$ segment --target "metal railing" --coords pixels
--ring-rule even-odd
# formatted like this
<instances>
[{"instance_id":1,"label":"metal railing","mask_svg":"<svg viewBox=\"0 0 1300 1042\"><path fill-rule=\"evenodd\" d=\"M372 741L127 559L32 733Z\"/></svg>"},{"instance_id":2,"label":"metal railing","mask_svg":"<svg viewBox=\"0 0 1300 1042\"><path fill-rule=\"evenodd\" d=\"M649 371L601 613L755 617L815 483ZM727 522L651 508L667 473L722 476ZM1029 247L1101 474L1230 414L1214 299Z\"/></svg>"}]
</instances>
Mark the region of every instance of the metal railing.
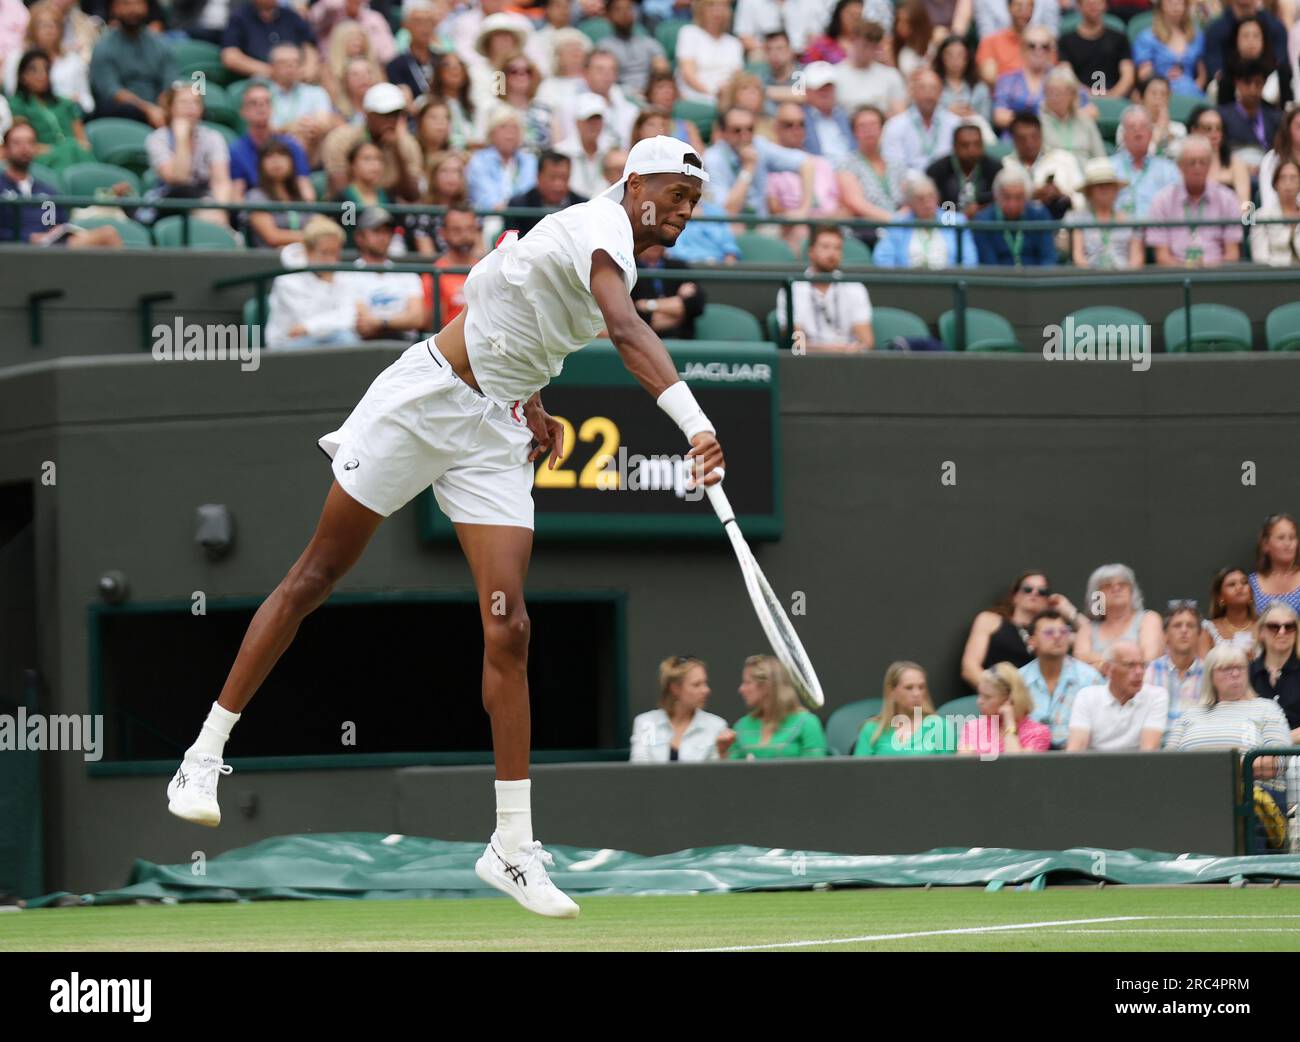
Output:
<instances>
[{"instance_id":1,"label":"metal railing","mask_svg":"<svg viewBox=\"0 0 1300 1042\"><path fill-rule=\"evenodd\" d=\"M1239 849L1246 854L1300 854L1300 828L1297 824L1297 807L1300 803L1300 746L1253 748L1242 755L1240 801L1237 806ZM1257 771L1256 766L1260 760L1273 761L1266 770ZM1257 796L1257 782L1267 796L1266 800Z\"/></svg>"}]
</instances>

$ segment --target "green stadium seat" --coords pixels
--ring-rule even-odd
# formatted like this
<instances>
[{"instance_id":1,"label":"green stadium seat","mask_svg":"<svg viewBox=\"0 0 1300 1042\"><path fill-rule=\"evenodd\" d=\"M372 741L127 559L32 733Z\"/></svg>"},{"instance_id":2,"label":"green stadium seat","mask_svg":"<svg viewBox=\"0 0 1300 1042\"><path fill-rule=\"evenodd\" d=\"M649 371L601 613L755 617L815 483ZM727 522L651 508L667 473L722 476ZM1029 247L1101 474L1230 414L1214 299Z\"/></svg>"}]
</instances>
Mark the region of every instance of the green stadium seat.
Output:
<instances>
[{"instance_id":1,"label":"green stadium seat","mask_svg":"<svg viewBox=\"0 0 1300 1042\"><path fill-rule=\"evenodd\" d=\"M872 262L872 252L870 247L855 236L847 235L843 241L843 251L842 262L845 267L862 266L869 266ZM807 265L808 259L809 242L805 240L801 252L801 261Z\"/></svg>"},{"instance_id":2,"label":"green stadium seat","mask_svg":"<svg viewBox=\"0 0 1300 1042\"><path fill-rule=\"evenodd\" d=\"M93 196L117 183L126 182L131 186L131 195L139 196L141 189L140 180L132 171L116 165L94 162L74 164L63 170L63 188L69 195L86 196Z\"/></svg>"},{"instance_id":3,"label":"green stadium seat","mask_svg":"<svg viewBox=\"0 0 1300 1042\"><path fill-rule=\"evenodd\" d=\"M997 313L979 308L966 308L966 350L981 352L994 351L1021 352L1025 349L1019 342L1009 321ZM938 325L940 338L948 349L956 351L956 313L950 309L939 316Z\"/></svg>"},{"instance_id":4,"label":"green stadium seat","mask_svg":"<svg viewBox=\"0 0 1300 1042\"><path fill-rule=\"evenodd\" d=\"M678 32L684 25L691 24L685 20L674 19L661 22L655 29L655 37L664 48L669 62L675 64L675 51Z\"/></svg>"},{"instance_id":5,"label":"green stadium seat","mask_svg":"<svg viewBox=\"0 0 1300 1042\"><path fill-rule=\"evenodd\" d=\"M58 190L63 191L63 184L62 175L59 171L34 161L29 168L30 176L36 181L43 182L52 186Z\"/></svg>"},{"instance_id":6,"label":"green stadium seat","mask_svg":"<svg viewBox=\"0 0 1300 1042\"><path fill-rule=\"evenodd\" d=\"M578 23L577 28L594 44L612 35L614 29L606 17L592 17L585 19Z\"/></svg>"},{"instance_id":7,"label":"green stadium seat","mask_svg":"<svg viewBox=\"0 0 1300 1042\"><path fill-rule=\"evenodd\" d=\"M108 217L79 218L75 223L79 226L89 229L109 225L117 229L124 246L129 249L152 249L153 241L148 228L137 222L129 219Z\"/></svg>"},{"instance_id":8,"label":"green stadium seat","mask_svg":"<svg viewBox=\"0 0 1300 1042\"><path fill-rule=\"evenodd\" d=\"M84 126L95 157L101 162L123 164L117 156L128 149L144 154L144 143L151 129L146 124L122 118L108 117L89 121Z\"/></svg>"},{"instance_id":9,"label":"green stadium seat","mask_svg":"<svg viewBox=\"0 0 1300 1042\"><path fill-rule=\"evenodd\" d=\"M1113 143L1124 110L1131 104L1126 98L1095 97L1091 99L1093 104L1098 108L1097 126L1103 138L1109 143Z\"/></svg>"},{"instance_id":10,"label":"green stadium seat","mask_svg":"<svg viewBox=\"0 0 1300 1042\"><path fill-rule=\"evenodd\" d=\"M1062 14L1059 21L1058 38L1076 29L1081 21L1081 16L1076 10ZM1120 18L1111 14L1104 14L1103 23L1106 27L1122 33L1126 31L1125 22Z\"/></svg>"},{"instance_id":11,"label":"green stadium seat","mask_svg":"<svg viewBox=\"0 0 1300 1042\"><path fill-rule=\"evenodd\" d=\"M242 104L243 94L253 79L238 79L225 86L225 92L233 107L238 110Z\"/></svg>"},{"instance_id":12,"label":"green stadium seat","mask_svg":"<svg viewBox=\"0 0 1300 1042\"><path fill-rule=\"evenodd\" d=\"M1269 351L1293 351L1300 350L1300 301L1279 306L1270 312L1266 320L1266 343Z\"/></svg>"},{"instance_id":13,"label":"green stadium seat","mask_svg":"<svg viewBox=\"0 0 1300 1042\"><path fill-rule=\"evenodd\" d=\"M759 60L747 61L744 67L744 71L753 75L757 75L766 82L771 73L770 66L766 61Z\"/></svg>"},{"instance_id":14,"label":"green stadium seat","mask_svg":"<svg viewBox=\"0 0 1300 1042\"><path fill-rule=\"evenodd\" d=\"M1109 326L1143 326L1147 324L1145 317L1133 310L1120 307L1102 305L1078 309L1066 317L1073 320L1076 329L1088 327Z\"/></svg>"},{"instance_id":15,"label":"green stadium seat","mask_svg":"<svg viewBox=\"0 0 1300 1042\"><path fill-rule=\"evenodd\" d=\"M190 249L236 250L244 247L230 230L200 219L189 218ZM184 215L173 215L159 219L153 226L154 239L159 247L172 248L184 248L183 233Z\"/></svg>"},{"instance_id":16,"label":"green stadium seat","mask_svg":"<svg viewBox=\"0 0 1300 1042\"><path fill-rule=\"evenodd\" d=\"M198 75L201 75L205 88L214 84L221 85L226 85L233 81L234 73L223 65L219 58L215 60L207 59L180 63L179 79L191 84L199 81Z\"/></svg>"},{"instance_id":17,"label":"green stadium seat","mask_svg":"<svg viewBox=\"0 0 1300 1042\"><path fill-rule=\"evenodd\" d=\"M329 186L328 174L324 169L312 171L309 178L316 192L316 197L318 201L326 201L328 194Z\"/></svg>"},{"instance_id":18,"label":"green stadium seat","mask_svg":"<svg viewBox=\"0 0 1300 1042\"><path fill-rule=\"evenodd\" d=\"M782 340L781 324L778 309L773 309L767 315L765 321L765 327L768 333L768 339L779 344L783 341Z\"/></svg>"},{"instance_id":19,"label":"green stadium seat","mask_svg":"<svg viewBox=\"0 0 1300 1042\"><path fill-rule=\"evenodd\" d=\"M969 695L953 699L937 707L938 713L945 716L973 716L979 713L977 695Z\"/></svg>"},{"instance_id":20,"label":"green stadium seat","mask_svg":"<svg viewBox=\"0 0 1300 1042\"><path fill-rule=\"evenodd\" d=\"M243 323L251 329L261 328L264 336L265 331L258 320L258 297L253 297L246 301L243 307ZM269 316L268 305L264 303L263 311ZM267 297L262 297L263 302L269 301Z\"/></svg>"},{"instance_id":21,"label":"green stadium seat","mask_svg":"<svg viewBox=\"0 0 1300 1042\"><path fill-rule=\"evenodd\" d=\"M239 114L238 106L232 99L227 89L218 84L209 82L206 86L204 97L205 115L206 119L234 130L240 134L243 130L243 122Z\"/></svg>"},{"instance_id":22,"label":"green stadium seat","mask_svg":"<svg viewBox=\"0 0 1300 1042\"><path fill-rule=\"evenodd\" d=\"M889 307L874 307L872 313L872 325L876 346L880 348L887 347L895 339L899 337L915 338L931 336L930 331L925 321L919 316L904 309Z\"/></svg>"},{"instance_id":23,"label":"green stadium seat","mask_svg":"<svg viewBox=\"0 0 1300 1042\"><path fill-rule=\"evenodd\" d=\"M187 38L170 41L170 48L173 55L179 65L208 61L220 61L221 50L220 45L201 40Z\"/></svg>"},{"instance_id":24,"label":"green stadium seat","mask_svg":"<svg viewBox=\"0 0 1300 1042\"><path fill-rule=\"evenodd\" d=\"M1226 305L1204 303L1191 306L1191 331L1190 346L1188 341L1185 310L1181 306L1167 315L1163 324L1165 351L1171 353L1252 351L1252 333L1250 320L1244 312Z\"/></svg>"},{"instance_id":25,"label":"green stadium seat","mask_svg":"<svg viewBox=\"0 0 1300 1042\"><path fill-rule=\"evenodd\" d=\"M695 321L695 338L701 340L743 341L760 342L764 340L762 325L751 313L735 306L717 303L706 304L702 314Z\"/></svg>"},{"instance_id":26,"label":"green stadium seat","mask_svg":"<svg viewBox=\"0 0 1300 1042\"><path fill-rule=\"evenodd\" d=\"M1171 94L1169 102L1170 120L1186 125L1190 120L1192 112L1198 107L1205 104L1204 99L1194 96L1182 94Z\"/></svg>"},{"instance_id":27,"label":"green stadium seat","mask_svg":"<svg viewBox=\"0 0 1300 1042\"><path fill-rule=\"evenodd\" d=\"M201 125L212 129L221 134L226 142L228 147L234 145L241 135L231 127L207 120L203 120Z\"/></svg>"},{"instance_id":28,"label":"green stadium seat","mask_svg":"<svg viewBox=\"0 0 1300 1042\"><path fill-rule=\"evenodd\" d=\"M986 145L985 150L986 155L995 160L1001 161L1014 152L1014 147L1009 143L999 141L992 145Z\"/></svg>"},{"instance_id":29,"label":"green stadium seat","mask_svg":"<svg viewBox=\"0 0 1300 1042\"><path fill-rule=\"evenodd\" d=\"M1145 29L1151 27L1154 19L1154 13L1151 11L1145 11L1137 14L1127 22L1126 31L1130 42L1135 41L1138 35Z\"/></svg>"},{"instance_id":30,"label":"green stadium seat","mask_svg":"<svg viewBox=\"0 0 1300 1042\"><path fill-rule=\"evenodd\" d=\"M795 255L786 243L773 237L753 232L745 232L735 237L742 263L757 263L780 264L794 267L797 263Z\"/></svg>"},{"instance_id":31,"label":"green stadium seat","mask_svg":"<svg viewBox=\"0 0 1300 1042\"><path fill-rule=\"evenodd\" d=\"M713 128L719 114L717 108L712 104L679 99L674 104L671 115L677 119L685 119L695 124L706 144L710 141Z\"/></svg>"},{"instance_id":32,"label":"green stadium seat","mask_svg":"<svg viewBox=\"0 0 1300 1042\"><path fill-rule=\"evenodd\" d=\"M866 721L881 712L882 698L868 698L849 703L835 710L827 721L826 730L827 744L833 754L851 756L859 735Z\"/></svg>"}]
</instances>

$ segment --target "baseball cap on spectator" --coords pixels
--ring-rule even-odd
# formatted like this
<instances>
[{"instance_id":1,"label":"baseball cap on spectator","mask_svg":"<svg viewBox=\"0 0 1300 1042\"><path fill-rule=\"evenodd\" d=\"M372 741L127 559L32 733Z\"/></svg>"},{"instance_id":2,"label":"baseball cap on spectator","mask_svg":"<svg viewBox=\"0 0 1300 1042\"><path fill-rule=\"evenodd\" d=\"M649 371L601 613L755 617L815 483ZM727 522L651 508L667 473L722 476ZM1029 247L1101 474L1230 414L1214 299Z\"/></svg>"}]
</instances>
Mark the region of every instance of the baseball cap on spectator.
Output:
<instances>
[{"instance_id":1,"label":"baseball cap on spectator","mask_svg":"<svg viewBox=\"0 0 1300 1042\"><path fill-rule=\"evenodd\" d=\"M518 17L505 12L498 12L484 18L476 38L475 47L476 51L485 56L487 55L486 43L489 36L497 32L509 32L515 36L517 46L522 49L532 25Z\"/></svg>"},{"instance_id":2,"label":"baseball cap on spectator","mask_svg":"<svg viewBox=\"0 0 1300 1042\"><path fill-rule=\"evenodd\" d=\"M584 92L576 98L574 109L574 119L579 120L584 120L597 115L604 117L608 115L607 106L603 98L593 92Z\"/></svg>"},{"instance_id":3,"label":"baseball cap on spectator","mask_svg":"<svg viewBox=\"0 0 1300 1042\"><path fill-rule=\"evenodd\" d=\"M365 112L377 114L389 114L401 111L406 107L406 101L405 96L400 88L393 84L385 82L373 85L366 92L363 98L363 108Z\"/></svg>"},{"instance_id":4,"label":"baseball cap on spectator","mask_svg":"<svg viewBox=\"0 0 1300 1042\"><path fill-rule=\"evenodd\" d=\"M709 177L702 167L686 160L686 155L694 155L694 150L690 144L668 136L660 135L638 141L629 152L622 177L597 196L608 196L615 202L621 201L623 187L631 174L647 175L659 173L683 173L708 183Z\"/></svg>"},{"instance_id":5,"label":"baseball cap on spectator","mask_svg":"<svg viewBox=\"0 0 1300 1042\"><path fill-rule=\"evenodd\" d=\"M372 206L364 209L358 217L357 230L369 230L394 226L395 220L388 210L380 206Z\"/></svg>"},{"instance_id":6,"label":"baseball cap on spectator","mask_svg":"<svg viewBox=\"0 0 1300 1042\"><path fill-rule=\"evenodd\" d=\"M835 82L835 68L831 63L823 61L815 61L806 66L803 71L805 87L809 90L816 90Z\"/></svg>"}]
</instances>

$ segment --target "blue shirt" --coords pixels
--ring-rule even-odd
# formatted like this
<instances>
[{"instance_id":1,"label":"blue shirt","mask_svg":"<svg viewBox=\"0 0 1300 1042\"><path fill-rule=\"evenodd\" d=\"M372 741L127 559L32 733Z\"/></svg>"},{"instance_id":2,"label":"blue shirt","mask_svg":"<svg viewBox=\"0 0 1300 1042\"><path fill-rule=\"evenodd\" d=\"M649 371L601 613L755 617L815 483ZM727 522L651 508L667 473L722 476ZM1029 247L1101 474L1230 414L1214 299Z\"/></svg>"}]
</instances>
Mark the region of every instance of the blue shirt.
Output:
<instances>
[{"instance_id":1,"label":"blue shirt","mask_svg":"<svg viewBox=\"0 0 1300 1042\"><path fill-rule=\"evenodd\" d=\"M0 242L29 242L33 235L46 230L50 227L43 219L43 206L39 202L32 205L15 208L5 206L0 212ZM9 199L23 196L17 184L8 171L0 172L0 198ZM51 196L60 194L55 187L32 178L30 197ZM68 219L67 210L56 208L54 225L66 223ZM15 239L15 218L17 222L17 235Z\"/></svg>"},{"instance_id":2,"label":"blue shirt","mask_svg":"<svg viewBox=\"0 0 1300 1042\"><path fill-rule=\"evenodd\" d=\"M468 164L466 172L470 201L475 208L494 209L506 207L510 198L528 191L536 185L538 165L537 156L520 148L513 156L514 169L510 171L496 148L486 147L475 151Z\"/></svg>"},{"instance_id":3,"label":"blue shirt","mask_svg":"<svg viewBox=\"0 0 1300 1042\"><path fill-rule=\"evenodd\" d=\"M1001 231L975 231L974 236L980 265L1025 266L1050 266L1056 264L1056 251L1051 231L1026 231L1012 228ZM1025 206L1021 221L1051 221L1051 215L1043 205L1030 200ZM974 217L975 222L1005 220L997 204L979 210Z\"/></svg>"},{"instance_id":4,"label":"blue shirt","mask_svg":"<svg viewBox=\"0 0 1300 1042\"><path fill-rule=\"evenodd\" d=\"M810 157L802 150L785 148L763 138L755 138L753 142L759 156L745 199L745 207L760 215L768 215L767 192L767 175L773 172L798 172ZM703 157L706 170L710 177L709 185L711 201L721 205L735 183L741 170L741 162L735 150L725 142L718 142L707 148Z\"/></svg>"},{"instance_id":5,"label":"blue shirt","mask_svg":"<svg viewBox=\"0 0 1300 1042\"><path fill-rule=\"evenodd\" d=\"M1034 700L1034 708L1031 714L1032 719L1050 726L1052 733L1052 746L1063 749L1068 739L1069 721L1076 694L1081 688L1105 683L1101 674L1091 666L1067 655L1065 659L1054 691L1049 691L1042 675L1040 663L1037 657L1019 670Z\"/></svg>"},{"instance_id":6,"label":"blue shirt","mask_svg":"<svg viewBox=\"0 0 1300 1042\"><path fill-rule=\"evenodd\" d=\"M882 267L910 267L909 250L914 229L909 226L916 220L910 214L896 219L892 224L882 230L879 241L873 251L872 264ZM978 252L971 231L967 228L946 227L939 230L947 246L948 264L953 267L957 266L958 236L960 233L962 257L960 266L973 267L979 264ZM953 225L963 225L967 223L964 214L954 213L952 220Z\"/></svg>"},{"instance_id":7,"label":"blue shirt","mask_svg":"<svg viewBox=\"0 0 1300 1042\"><path fill-rule=\"evenodd\" d=\"M1150 27L1141 31L1133 42L1131 50L1133 63L1137 68L1147 61L1152 62L1154 73L1169 79L1171 92L1203 98L1203 94L1195 81L1197 66L1205 57L1205 34L1197 31L1180 56L1165 43L1159 39ZM1176 66L1182 73L1178 76L1170 79L1168 71Z\"/></svg>"},{"instance_id":8,"label":"blue shirt","mask_svg":"<svg viewBox=\"0 0 1300 1042\"><path fill-rule=\"evenodd\" d=\"M667 253L670 258L687 263L721 263L728 256L739 258L739 249L729 223L722 221L701 221L693 220L688 222L684 231ZM701 215L720 216L724 214L722 207L715 203L700 201L696 212Z\"/></svg>"},{"instance_id":9,"label":"blue shirt","mask_svg":"<svg viewBox=\"0 0 1300 1042\"><path fill-rule=\"evenodd\" d=\"M1117 175L1128 183L1120 192L1117 198L1116 207L1120 212L1139 218L1148 216L1155 194L1168 185L1182 181L1176 165L1169 159L1159 156L1148 156L1139 171L1130 153L1124 148L1111 155L1111 162Z\"/></svg>"},{"instance_id":10,"label":"blue shirt","mask_svg":"<svg viewBox=\"0 0 1300 1042\"><path fill-rule=\"evenodd\" d=\"M234 180L243 180L247 189L258 186L259 164L259 148L252 140L249 134L245 133L230 146L230 177ZM310 175L310 167L304 148L294 139L284 135L272 135L272 139L285 145L292 151L296 176L303 177Z\"/></svg>"},{"instance_id":11,"label":"blue shirt","mask_svg":"<svg viewBox=\"0 0 1300 1042\"><path fill-rule=\"evenodd\" d=\"M285 43L302 45L315 43L314 35L307 23L297 12L284 6L276 6L269 22L262 20L251 0L232 11L222 37L222 47L235 47L248 57L264 62L268 61L272 47Z\"/></svg>"}]
</instances>

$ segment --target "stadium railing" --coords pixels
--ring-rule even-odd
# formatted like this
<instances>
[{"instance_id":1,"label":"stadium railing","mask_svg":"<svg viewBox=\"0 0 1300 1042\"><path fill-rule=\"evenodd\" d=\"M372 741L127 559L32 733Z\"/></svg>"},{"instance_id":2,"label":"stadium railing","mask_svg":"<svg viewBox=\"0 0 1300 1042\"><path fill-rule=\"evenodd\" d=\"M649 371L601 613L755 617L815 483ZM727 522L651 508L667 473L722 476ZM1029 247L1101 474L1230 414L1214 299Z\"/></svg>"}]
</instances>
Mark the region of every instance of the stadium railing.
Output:
<instances>
[{"instance_id":1,"label":"stadium railing","mask_svg":"<svg viewBox=\"0 0 1300 1042\"><path fill-rule=\"evenodd\" d=\"M1242 755L1240 801L1237 807L1237 814L1241 828L1240 849L1246 854L1280 854L1300 852L1300 758L1300 746L1254 748ZM1262 759L1276 759L1276 765L1271 778L1256 777L1256 763Z\"/></svg>"}]
</instances>

